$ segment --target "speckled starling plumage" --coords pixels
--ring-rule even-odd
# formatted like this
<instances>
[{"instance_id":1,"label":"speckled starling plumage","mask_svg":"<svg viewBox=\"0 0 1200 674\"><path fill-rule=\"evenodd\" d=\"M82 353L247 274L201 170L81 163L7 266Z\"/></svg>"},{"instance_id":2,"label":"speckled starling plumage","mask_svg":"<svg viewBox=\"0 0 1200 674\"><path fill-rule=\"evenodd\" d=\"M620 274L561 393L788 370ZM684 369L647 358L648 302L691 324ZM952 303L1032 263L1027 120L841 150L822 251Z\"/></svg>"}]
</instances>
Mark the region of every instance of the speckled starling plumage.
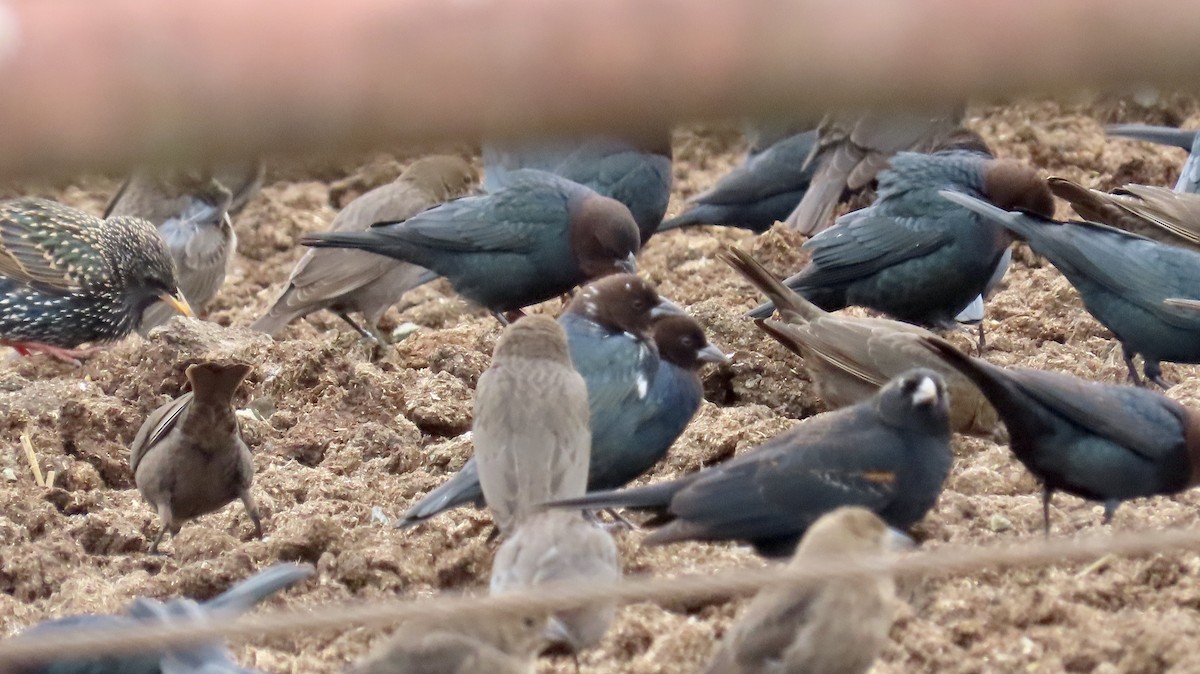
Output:
<instances>
[{"instance_id":1,"label":"speckled starling plumage","mask_svg":"<svg viewBox=\"0 0 1200 674\"><path fill-rule=\"evenodd\" d=\"M67 358L82 344L116 341L136 330L144 312L161 300L189 317L192 312L178 287L174 265L164 240L150 222L138 218L118 217L102 220L82 211L45 199L25 198L0 202L0 342L24 352L41 351Z\"/></svg>"}]
</instances>

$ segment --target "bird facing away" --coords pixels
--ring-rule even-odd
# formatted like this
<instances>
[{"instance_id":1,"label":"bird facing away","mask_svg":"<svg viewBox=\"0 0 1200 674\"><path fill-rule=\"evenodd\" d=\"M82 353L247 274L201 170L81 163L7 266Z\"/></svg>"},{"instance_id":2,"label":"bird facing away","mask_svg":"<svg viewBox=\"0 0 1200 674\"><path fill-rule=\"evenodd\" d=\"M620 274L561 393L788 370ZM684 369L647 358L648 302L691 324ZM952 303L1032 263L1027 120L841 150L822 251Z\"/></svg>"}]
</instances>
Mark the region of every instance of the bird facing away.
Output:
<instances>
[{"instance_id":1,"label":"bird facing away","mask_svg":"<svg viewBox=\"0 0 1200 674\"><path fill-rule=\"evenodd\" d=\"M68 617L36 625L17 638L51 636L58 633L73 632L85 629L116 629L124 627L135 633L142 626L206 617L215 620L228 620L246 612L270 596L288 588L313 575L314 570L310 565L276 564L238 583L213 599L199 603L185 599L177 599L162 603L151 599L141 598L135 600L123 616L84 615ZM118 655L65 659L18 667L14 674L236 674L249 671L237 666L224 646L217 642L169 650L152 650Z\"/></svg>"},{"instance_id":2,"label":"bird facing away","mask_svg":"<svg viewBox=\"0 0 1200 674\"><path fill-rule=\"evenodd\" d=\"M894 582L890 576L830 580L817 587L773 587L762 590L748 604L735 624L729 629L705 670L708 674L865 674L886 645L896 602ZM806 532L788 566L800 570L815 560L880 554L911 542L902 534L891 529L871 511L858 507L841 507L821 517Z\"/></svg>"},{"instance_id":3,"label":"bird facing away","mask_svg":"<svg viewBox=\"0 0 1200 674\"><path fill-rule=\"evenodd\" d=\"M1160 366L1161 361L1191 363L1200 363L1200 314L1163 302L1168 298L1200 299L1200 252L1161 243L1108 226L1086 222L1059 222L1029 213L1010 212L970 196L946 190L943 196L1005 226L1028 243L1034 252L1048 259L1077 290L1086 309L1121 342L1131 381L1142 383L1132 362L1135 355L1143 355L1143 372L1149 380L1165 388Z\"/></svg>"},{"instance_id":4,"label":"bird facing away","mask_svg":"<svg viewBox=\"0 0 1200 674\"><path fill-rule=\"evenodd\" d=\"M1200 135L1194 130L1186 130L1169 127L1135 124L1110 125L1105 129L1109 135L1144 141L1181 148L1189 152L1174 190L1181 193L1200 193Z\"/></svg>"},{"instance_id":5,"label":"bird facing away","mask_svg":"<svg viewBox=\"0 0 1200 674\"><path fill-rule=\"evenodd\" d=\"M943 137L956 129L964 113L963 107L959 107L952 111L931 112L899 111L869 111L862 113L827 116L818 127L816 145L808 162L814 166L814 174L803 198L786 220L788 227L812 235L829 226L833 210L846 193L855 193L868 186L887 165L891 156L900 151L924 152L933 148Z\"/></svg>"},{"instance_id":6,"label":"bird facing away","mask_svg":"<svg viewBox=\"0 0 1200 674\"><path fill-rule=\"evenodd\" d=\"M493 594L528 588L548 583L576 581L595 583L616 583L621 577L617 547L609 533L577 511L555 510L541 510L522 520L498 550L492 568L490 586ZM616 615L616 603L605 602L557 612L548 617L543 635L548 645L561 647L575 655L601 641Z\"/></svg>"},{"instance_id":7,"label":"bird facing away","mask_svg":"<svg viewBox=\"0 0 1200 674\"><path fill-rule=\"evenodd\" d=\"M916 369L896 378L874 396L854 406L818 415L726 462L670 481L630 489L600 492L551 504L557 507L595 509L624 507L651 511L658 516L650 524L664 524L646 537L645 544L661 544L685 540L737 540L750 542L759 554L769 557L791 556L800 537L819 516L841 506L857 505L870 509L895 528L906 529L923 518L939 497L951 463L946 393L941 377L931 370Z\"/></svg>"},{"instance_id":8,"label":"bird facing away","mask_svg":"<svg viewBox=\"0 0 1200 674\"><path fill-rule=\"evenodd\" d=\"M817 167L809 158L816 145L817 132L813 130L786 137L747 157L742 164L721 178L708 190L690 198L683 212L675 217L662 222L657 231L664 231L690 225L721 225L741 228L760 233L770 229L775 222L784 220L801 201Z\"/></svg>"},{"instance_id":9,"label":"bird facing away","mask_svg":"<svg viewBox=\"0 0 1200 674\"><path fill-rule=\"evenodd\" d=\"M578 292L559 321L565 332L573 364L587 385L591 435L588 489L600 489L622 486L651 468L663 456L698 408L703 393L698 381L688 383L698 365L690 365L685 373L662 369L660 356L652 336L656 322L683 311L657 294L653 286L635 275L615 275L594 282ZM416 503L397 523L398 527L410 526L450 509L482 501L477 463L471 458L457 474ZM719 352L687 330L696 363L714 359ZM659 375L666 370L670 379L659 380Z\"/></svg>"},{"instance_id":10,"label":"bird facing away","mask_svg":"<svg viewBox=\"0 0 1200 674\"><path fill-rule=\"evenodd\" d=\"M300 243L314 247L361 249L424 267L448 279L460 295L494 312L509 312L564 294L583 282L610 274L635 271L640 241L637 227L627 207L569 180L541 171L523 169L512 173L504 188L488 195L463 197L443 204L398 223L379 223L364 232L328 232L305 235Z\"/></svg>"},{"instance_id":11,"label":"bird facing away","mask_svg":"<svg viewBox=\"0 0 1200 674\"><path fill-rule=\"evenodd\" d=\"M232 402L236 389L252 368L244 364L201 363L188 366L186 375L192 390L155 410L141 426L131 446L130 463L139 492L147 502L156 508L162 527L149 550L154 555L167 530L175 537L185 521L213 512L237 498L242 501L259 537L263 535L260 514L250 491L254 470L251 453L242 438Z\"/></svg>"},{"instance_id":12,"label":"bird facing away","mask_svg":"<svg viewBox=\"0 0 1200 674\"><path fill-rule=\"evenodd\" d=\"M1129 184L1110 194L1098 190L1085 188L1078 184L1062 178L1050 178L1047 183L1055 195L1068 201L1081 218L1139 234L1148 229L1163 231L1171 235L1168 243L1183 243L1192 247L1200 247L1200 194L1173 191L1162 187Z\"/></svg>"},{"instance_id":13,"label":"bird facing away","mask_svg":"<svg viewBox=\"0 0 1200 674\"><path fill-rule=\"evenodd\" d=\"M626 206L637 224L643 245L656 230L667 209L672 186L672 151L669 131L642 138L622 138L603 136L572 138L546 138L514 145L485 143L482 150L485 175L484 187L490 192L501 188L516 169L526 168L546 171L583 185L603 196L613 198Z\"/></svg>"},{"instance_id":14,"label":"bird facing away","mask_svg":"<svg viewBox=\"0 0 1200 674\"><path fill-rule=\"evenodd\" d=\"M546 646L542 636L544 617L527 616L498 618L493 616L466 615L442 619L420 619L405 623L383 644L365 659L346 670L348 674L534 674L537 654Z\"/></svg>"},{"instance_id":15,"label":"bird facing away","mask_svg":"<svg viewBox=\"0 0 1200 674\"><path fill-rule=\"evenodd\" d=\"M952 150L929 154L901 153L892 158L890 169L880 174L877 200L870 207L841 216L835 226L818 234L802 245L812 256L806 267L785 281L785 285L828 312L854 305L874 309L898 320L936 328L956 328L955 317L985 291L1012 239L1005 228L962 207L943 205L938 190L952 188L1012 209L1026 209L1049 216L1053 211L1053 195L1031 167L1012 160L997 160L974 151ZM750 313L758 319L771 315L769 303Z\"/></svg>"},{"instance_id":16,"label":"bird facing away","mask_svg":"<svg viewBox=\"0 0 1200 674\"><path fill-rule=\"evenodd\" d=\"M495 347L491 367L480 376L474 398L472 437L482 492L490 508L498 530L508 534L540 504L553 499L582 495L587 487L590 444L588 397L585 381L573 367L565 333L556 321L546 316L528 316L506 327Z\"/></svg>"},{"instance_id":17,"label":"bird facing away","mask_svg":"<svg viewBox=\"0 0 1200 674\"><path fill-rule=\"evenodd\" d=\"M920 337L933 334L923 328L883 318L862 318L825 312L785 286L748 253L734 246L720 256L771 300L782 320L756 320L758 327L785 347L802 358L804 366L824 402L834 408L852 405L872 396L891 379L917 366L937 371L945 382L949 396L951 429L960 432L987 436L995 430L998 417L980 391L970 380L929 352L920 341Z\"/></svg>"},{"instance_id":18,"label":"bird facing away","mask_svg":"<svg viewBox=\"0 0 1200 674\"><path fill-rule=\"evenodd\" d=\"M291 273L285 290L267 313L252 324L251 328L275 336L289 323L310 313L326 308L333 311L362 335L385 343L391 341L377 327L384 313L406 293L427 279L428 272L418 265L358 250L333 248L308 250ZM365 232L376 222L401 222L448 200L464 196L476 180L476 171L466 161L456 156L438 155L416 160L392 183L374 188L355 199L338 213L331 225L332 232ZM349 315L353 312L361 314L365 323L361 327Z\"/></svg>"},{"instance_id":19,"label":"bird facing away","mask_svg":"<svg viewBox=\"0 0 1200 674\"><path fill-rule=\"evenodd\" d=\"M161 301L188 317L193 312L179 289L171 256L159 232L148 222L139 218L119 217L102 220L82 211L45 199L24 198L0 202L0 344L14 347L22 354L40 351L68 361L88 353L77 348L86 343L112 342L123 338L136 329L147 309Z\"/></svg>"},{"instance_id":20,"label":"bird facing away","mask_svg":"<svg viewBox=\"0 0 1200 674\"><path fill-rule=\"evenodd\" d=\"M1105 504L1104 522L1109 523L1120 502L1132 498L1179 493L1200 483L1200 415L1159 393L1138 387L1086 381L1066 374L1022 368L1002 368L965 355L938 338L924 338L925 345L978 384L1004 421L1013 453L1043 484L1044 529L1049 532L1049 507L1054 492L1061 491Z\"/></svg>"},{"instance_id":21,"label":"bird facing away","mask_svg":"<svg viewBox=\"0 0 1200 674\"><path fill-rule=\"evenodd\" d=\"M229 216L259 189L262 178L262 166L258 163L219 173L209 170L136 170L109 203L104 214L105 218L123 216L143 218L157 227L168 247L174 262L180 289L192 308L199 312L215 297L223 284L236 247L236 237ZM168 306L155 305L147 311L138 329L143 334L167 321L174 315Z\"/></svg>"}]
</instances>

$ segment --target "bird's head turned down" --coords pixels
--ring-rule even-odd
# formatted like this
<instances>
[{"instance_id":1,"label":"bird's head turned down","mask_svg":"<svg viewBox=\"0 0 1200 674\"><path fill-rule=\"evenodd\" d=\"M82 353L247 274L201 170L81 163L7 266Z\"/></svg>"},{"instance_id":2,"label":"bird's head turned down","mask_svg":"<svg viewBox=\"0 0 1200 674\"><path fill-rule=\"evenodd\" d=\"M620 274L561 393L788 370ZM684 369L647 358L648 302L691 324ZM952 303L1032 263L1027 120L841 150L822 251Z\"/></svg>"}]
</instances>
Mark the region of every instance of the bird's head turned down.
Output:
<instances>
[{"instance_id":1,"label":"bird's head turned down","mask_svg":"<svg viewBox=\"0 0 1200 674\"><path fill-rule=\"evenodd\" d=\"M730 358L714 345L709 344L702 328L697 321L687 315L669 315L655 321L652 328L654 341L662 359L684 369L693 370L697 369L704 363L730 363Z\"/></svg>"},{"instance_id":2,"label":"bird's head turned down","mask_svg":"<svg viewBox=\"0 0 1200 674\"><path fill-rule=\"evenodd\" d=\"M1054 198L1045 180L1039 177L1032 167L1017 161L1005 159L988 162L984 182L984 195L993 205L1008 211L1019 211L1034 214L1047 219L1053 219L1055 207Z\"/></svg>"},{"instance_id":3,"label":"bird's head turned down","mask_svg":"<svg viewBox=\"0 0 1200 674\"><path fill-rule=\"evenodd\" d=\"M595 279L611 274L636 272L636 254L640 251L641 239L640 232L628 208L616 200L588 191L572 196L568 205L570 214L569 237L570 245L581 271L588 280Z\"/></svg>"},{"instance_id":4,"label":"bird's head turned down","mask_svg":"<svg viewBox=\"0 0 1200 674\"><path fill-rule=\"evenodd\" d=\"M936 424L927 431L944 430L948 433L948 396L944 381L939 374L929 369L919 368L907 372L893 379L877 395L877 406L885 421L893 425Z\"/></svg>"},{"instance_id":5,"label":"bird's head turned down","mask_svg":"<svg viewBox=\"0 0 1200 674\"><path fill-rule=\"evenodd\" d=\"M646 337L650 337L654 321L670 315L684 315L683 310L677 305L659 295L652 284L633 274L618 274L601 278L583 287L567 307L567 313L579 315L615 331Z\"/></svg>"},{"instance_id":6,"label":"bird's head turned down","mask_svg":"<svg viewBox=\"0 0 1200 674\"><path fill-rule=\"evenodd\" d=\"M478 181L478 174L475 168L461 157L450 155L435 155L416 160L401 173L400 179L441 200L446 200L457 195L464 194L470 186Z\"/></svg>"},{"instance_id":7,"label":"bird's head turned down","mask_svg":"<svg viewBox=\"0 0 1200 674\"><path fill-rule=\"evenodd\" d=\"M911 539L887 526L873 511L857 506L838 508L822 516L808 528L798 547L796 557L800 558L809 555L868 554L911 546Z\"/></svg>"},{"instance_id":8,"label":"bird's head turned down","mask_svg":"<svg viewBox=\"0 0 1200 674\"><path fill-rule=\"evenodd\" d=\"M504 329L496 344L493 355L493 361L505 358L517 358L547 360L571 364L566 336L561 326L550 317L539 315L531 315L519 319Z\"/></svg>"},{"instance_id":9,"label":"bird's head turned down","mask_svg":"<svg viewBox=\"0 0 1200 674\"><path fill-rule=\"evenodd\" d=\"M102 244L117 278L118 286L124 288L126 304L131 307L136 321L140 322L143 311L161 300L183 315L194 318L194 313L179 288L175 266L165 242L155 227L149 221L133 217L115 217L107 220L102 230Z\"/></svg>"}]
</instances>

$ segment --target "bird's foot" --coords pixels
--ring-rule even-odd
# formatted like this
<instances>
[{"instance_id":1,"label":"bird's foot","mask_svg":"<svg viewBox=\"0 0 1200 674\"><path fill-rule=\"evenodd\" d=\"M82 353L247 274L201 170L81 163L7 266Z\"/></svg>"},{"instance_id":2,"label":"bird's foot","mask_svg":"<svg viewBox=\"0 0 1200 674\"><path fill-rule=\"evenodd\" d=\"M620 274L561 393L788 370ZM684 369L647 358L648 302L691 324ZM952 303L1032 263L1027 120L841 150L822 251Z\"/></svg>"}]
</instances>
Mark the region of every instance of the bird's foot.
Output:
<instances>
[{"instance_id":1,"label":"bird's foot","mask_svg":"<svg viewBox=\"0 0 1200 674\"><path fill-rule=\"evenodd\" d=\"M100 347L91 347L84 349L67 349L43 343L0 340L0 345L11 347L24 357L37 353L43 353L61 361L77 366L82 366L81 360L91 357L100 351Z\"/></svg>"}]
</instances>

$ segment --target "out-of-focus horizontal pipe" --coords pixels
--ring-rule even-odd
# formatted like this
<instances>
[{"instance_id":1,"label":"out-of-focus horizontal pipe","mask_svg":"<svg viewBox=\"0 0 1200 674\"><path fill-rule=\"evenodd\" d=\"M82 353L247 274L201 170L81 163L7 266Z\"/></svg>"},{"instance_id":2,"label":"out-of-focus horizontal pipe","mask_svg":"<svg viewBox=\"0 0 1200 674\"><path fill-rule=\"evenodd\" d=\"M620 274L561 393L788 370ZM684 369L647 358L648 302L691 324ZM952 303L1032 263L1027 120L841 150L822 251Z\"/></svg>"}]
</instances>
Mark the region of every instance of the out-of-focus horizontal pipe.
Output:
<instances>
[{"instance_id":1,"label":"out-of-focus horizontal pipe","mask_svg":"<svg viewBox=\"0 0 1200 674\"><path fill-rule=\"evenodd\" d=\"M1187 87L1200 78L1200 3L1187 0L606 0L0 0L0 172L43 172L119 166L136 160L362 148L383 143L597 126L653 126L684 118L771 111L813 116L836 105L929 102L982 94L1046 93L1147 82Z\"/></svg>"}]
</instances>

